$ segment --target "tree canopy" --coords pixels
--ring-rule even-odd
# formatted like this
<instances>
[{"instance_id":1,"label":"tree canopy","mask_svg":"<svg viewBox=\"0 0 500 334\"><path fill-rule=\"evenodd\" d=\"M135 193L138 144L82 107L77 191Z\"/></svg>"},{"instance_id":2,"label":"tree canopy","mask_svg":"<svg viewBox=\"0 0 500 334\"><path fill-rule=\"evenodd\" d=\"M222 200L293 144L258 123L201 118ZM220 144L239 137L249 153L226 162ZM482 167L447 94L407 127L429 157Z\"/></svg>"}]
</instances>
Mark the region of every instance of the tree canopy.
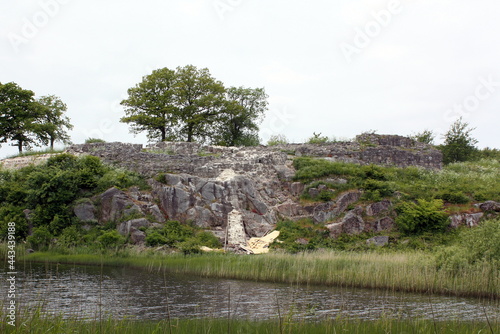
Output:
<instances>
[{"instance_id":1,"label":"tree canopy","mask_svg":"<svg viewBox=\"0 0 500 334\"><path fill-rule=\"evenodd\" d=\"M52 149L55 141L69 142L69 137L65 129L72 129L69 118L63 115L66 110L66 106L59 98L52 95L43 97L36 101L34 91L22 89L14 82L4 84L0 83L0 143L5 143L9 141L14 141L20 153L25 148L50 144Z\"/></svg>"},{"instance_id":2,"label":"tree canopy","mask_svg":"<svg viewBox=\"0 0 500 334\"><path fill-rule=\"evenodd\" d=\"M443 155L443 162L446 164L456 162L460 162L469 160L477 150L475 146L478 141L470 135L475 128L470 128L468 123L464 122L462 118L460 118L451 125L449 130L444 136L444 143L441 148Z\"/></svg>"},{"instance_id":3,"label":"tree canopy","mask_svg":"<svg viewBox=\"0 0 500 334\"><path fill-rule=\"evenodd\" d=\"M267 96L263 88L254 89L241 87L231 87L227 88L219 81L212 77L208 69L199 69L192 65L188 65L174 70L166 68L155 70L150 75L144 76L142 81L134 87L128 90L128 98L120 102L125 108L125 117L121 117L121 122L129 123L132 133L146 132L150 141L158 140L185 141L189 142L196 141L229 146L236 145L250 145L258 143L258 125L267 109Z\"/></svg>"}]
</instances>

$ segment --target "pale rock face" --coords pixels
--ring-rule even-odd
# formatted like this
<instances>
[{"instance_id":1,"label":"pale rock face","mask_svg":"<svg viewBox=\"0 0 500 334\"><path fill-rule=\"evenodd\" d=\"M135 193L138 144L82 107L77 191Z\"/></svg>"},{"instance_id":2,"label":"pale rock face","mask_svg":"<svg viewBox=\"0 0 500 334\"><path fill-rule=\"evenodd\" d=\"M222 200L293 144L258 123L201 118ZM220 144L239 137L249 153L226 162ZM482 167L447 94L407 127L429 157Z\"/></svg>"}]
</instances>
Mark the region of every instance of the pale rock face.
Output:
<instances>
[{"instance_id":1,"label":"pale rock face","mask_svg":"<svg viewBox=\"0 0 500 334\"><path fill-rule=\"evenodd\" d=\"M238 210L234 210L229 213L228 218L227 239L227 243L231 245L238 245L245 244L247 240L246 239L246 235L243 222L243 218L241 212L237 211Z\"/></svg>"}]
</instances>

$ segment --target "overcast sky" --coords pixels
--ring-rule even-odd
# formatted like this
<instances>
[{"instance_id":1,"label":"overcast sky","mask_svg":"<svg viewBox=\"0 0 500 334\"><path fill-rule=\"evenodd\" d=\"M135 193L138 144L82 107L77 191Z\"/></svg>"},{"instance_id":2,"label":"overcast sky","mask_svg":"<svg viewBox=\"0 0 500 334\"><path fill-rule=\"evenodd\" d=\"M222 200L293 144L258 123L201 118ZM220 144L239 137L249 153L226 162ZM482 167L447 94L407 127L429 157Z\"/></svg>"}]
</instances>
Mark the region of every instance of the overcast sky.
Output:
<instances>
[{"instance_id":1,"label":"overcast sky","mask_svg":"<svg viewBox=\"0 0 500 334\"><path fill-rule=\"evenodd\" d=\"M315 132L331 137L350 138L365 131L374 130L378 133L407 135L427 129L435 132L439 138L459 116L476 128L473 134L479 141L479 147L500 147L498 128L500 121L500 19L500 2L492 0L400 0L303 1L283 0L86 0L45 0L35 1L1 0L0 5L0 83L15 82L25 89L33 90L38 96L53 94L60 97L68 106L68 115L75 127L71 134L73 143L82 143L86 138L97 137L110 141L148 143L144 135L135 136L129 133L127 124L118 122L124 114L119 102L126 97L127 89L134 86L155 69L191 65L208 68L213 76L228 86L264 87L269 96L269 110L261 127L261 139L265 143L271 134L283 134L292 142L303 142ZM15 148L2 144L0 157L16 152Z\"/></svg>"}]
</instances>

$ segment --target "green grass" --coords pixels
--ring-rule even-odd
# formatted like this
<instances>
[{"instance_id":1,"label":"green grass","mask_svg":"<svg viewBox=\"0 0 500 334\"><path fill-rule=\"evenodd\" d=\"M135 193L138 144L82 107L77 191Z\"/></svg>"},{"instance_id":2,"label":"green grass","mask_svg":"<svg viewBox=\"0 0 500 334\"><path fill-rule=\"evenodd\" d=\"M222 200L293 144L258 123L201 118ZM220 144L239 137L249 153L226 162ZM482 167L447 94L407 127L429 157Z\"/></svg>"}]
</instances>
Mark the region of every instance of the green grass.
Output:
<instances>
[{"instance_id":1,"label":"green grass","mask_svg":"<svg viewBox=\"0 0 500 334\"><path fill-rule=\"evenodd\" d=\"M445 267L438 269L434 255L417 251L379 253L367 252L362 253L325 251L299 254L275 253L258 256L240 256L232 254L209 254L185 256L180 254L155 254L151 252L141 253L122 251L121 252L98 255L88 254L61 254L41 252L24 256L24 260L42 262L46 261L73 264L85 264L140 267L155 271L166 270L170 272L208 277L297 284L307 284L346 287L359 287L386 290L489 298L500 298L500 269L497 264L484 262L462 266L452 270Z\"/></svg>"},{"instance_id":2,"label":"green grass","mask_svg":"<svg viewBox=\"0 0 500 334\"><path fill-rule=\"evenodd\" d=\"M107 333L134 334L169 333L184 334L209 333L213 334L224 333L262 334L301 333L313 334L320 333L363 333L379 334L394 333L462 333L466 334L481 333L494 333L500 330L500 323L447 321L443 322L435 322L431 320L402 320L382 319L374 321L351 320L340 318L316 322L296 321L276 315L276 320L258 321L228 319L174 319L159 321L109 320L84 322L74 319L65 319L61 316L45 316L35 312L34 314L20 317L15 328L1 321L0 326L1 333L28 333L32 334L43 333L97 333L102 334ZM0 312L0 319L5 318Z\"/></svg>"},{"instance_id":3,"label":"green grass","mask_svg":"<svg viewBox=\"0 0 500 334\"><path fill-rule=\"evenodd\" d=\"M24 151L26 152L24 152L9 156L5 159L9 159L19 157L34 156L48 154L55 154L64 152L64 149L57 150L53 150L49 148L42 150Z\"/></svg>"},{"instance_id":4,"label":"green grass","mask_svg":"<svg viewBox=\"0 0 500 334\"><path fill-rule=\"evenodd\" d=\"M397 193L405 199L414 199L421 198L426 199L441 198L445 199L450 198L463 200L464 195L470 201L480 201L491 200L500 201L500 161L492 159L487 159L471 162L456 163L448 165L439 171L413 167L401 168L396 167L364 166L340 162L334 162L318 159L301 157L294 160L294 165L297 170L295 180L307 183L320 180L329 177L341 177L348 180L348 186L342 185L343 188L374 190L379 187L381 191Z\"/></svg>"}]
</instances>

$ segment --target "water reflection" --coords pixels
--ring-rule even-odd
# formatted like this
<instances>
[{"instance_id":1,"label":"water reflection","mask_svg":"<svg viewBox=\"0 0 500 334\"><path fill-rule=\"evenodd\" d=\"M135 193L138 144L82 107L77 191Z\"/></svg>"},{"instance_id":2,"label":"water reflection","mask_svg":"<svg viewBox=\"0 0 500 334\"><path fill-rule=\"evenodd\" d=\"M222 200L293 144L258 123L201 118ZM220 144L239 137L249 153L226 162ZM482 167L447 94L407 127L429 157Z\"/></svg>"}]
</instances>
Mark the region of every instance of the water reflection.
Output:
<instances>
[{"instance_id":1,"label":"water reflection","mask_svg":"<svg viewBox=\"0 0 500 334\"><path fill-rule=\"evenodd\" d=\"M342 316L366 319L376 319L382 317L420 317L437 319L485 320L485 311L491 319L500 320L500 306L498 302L484 302L474 299L434 296L430 297L413 294L389 293L368 290L297 286L232 280L218 280L151 272L138 269L27 263L18 275L17 284L19 293L17 302L30 307L41 306L44 311L71 317L94 319L101 317L130 318L158 320L170 317L227 317L229 312L231 317L249 319L266 319L277 318L279 313L284 317L320 319ZM5 270L0 267L1 291L6 289ZM5 302L6 294L2 293Z\"/></svg>"}]
</instances>

